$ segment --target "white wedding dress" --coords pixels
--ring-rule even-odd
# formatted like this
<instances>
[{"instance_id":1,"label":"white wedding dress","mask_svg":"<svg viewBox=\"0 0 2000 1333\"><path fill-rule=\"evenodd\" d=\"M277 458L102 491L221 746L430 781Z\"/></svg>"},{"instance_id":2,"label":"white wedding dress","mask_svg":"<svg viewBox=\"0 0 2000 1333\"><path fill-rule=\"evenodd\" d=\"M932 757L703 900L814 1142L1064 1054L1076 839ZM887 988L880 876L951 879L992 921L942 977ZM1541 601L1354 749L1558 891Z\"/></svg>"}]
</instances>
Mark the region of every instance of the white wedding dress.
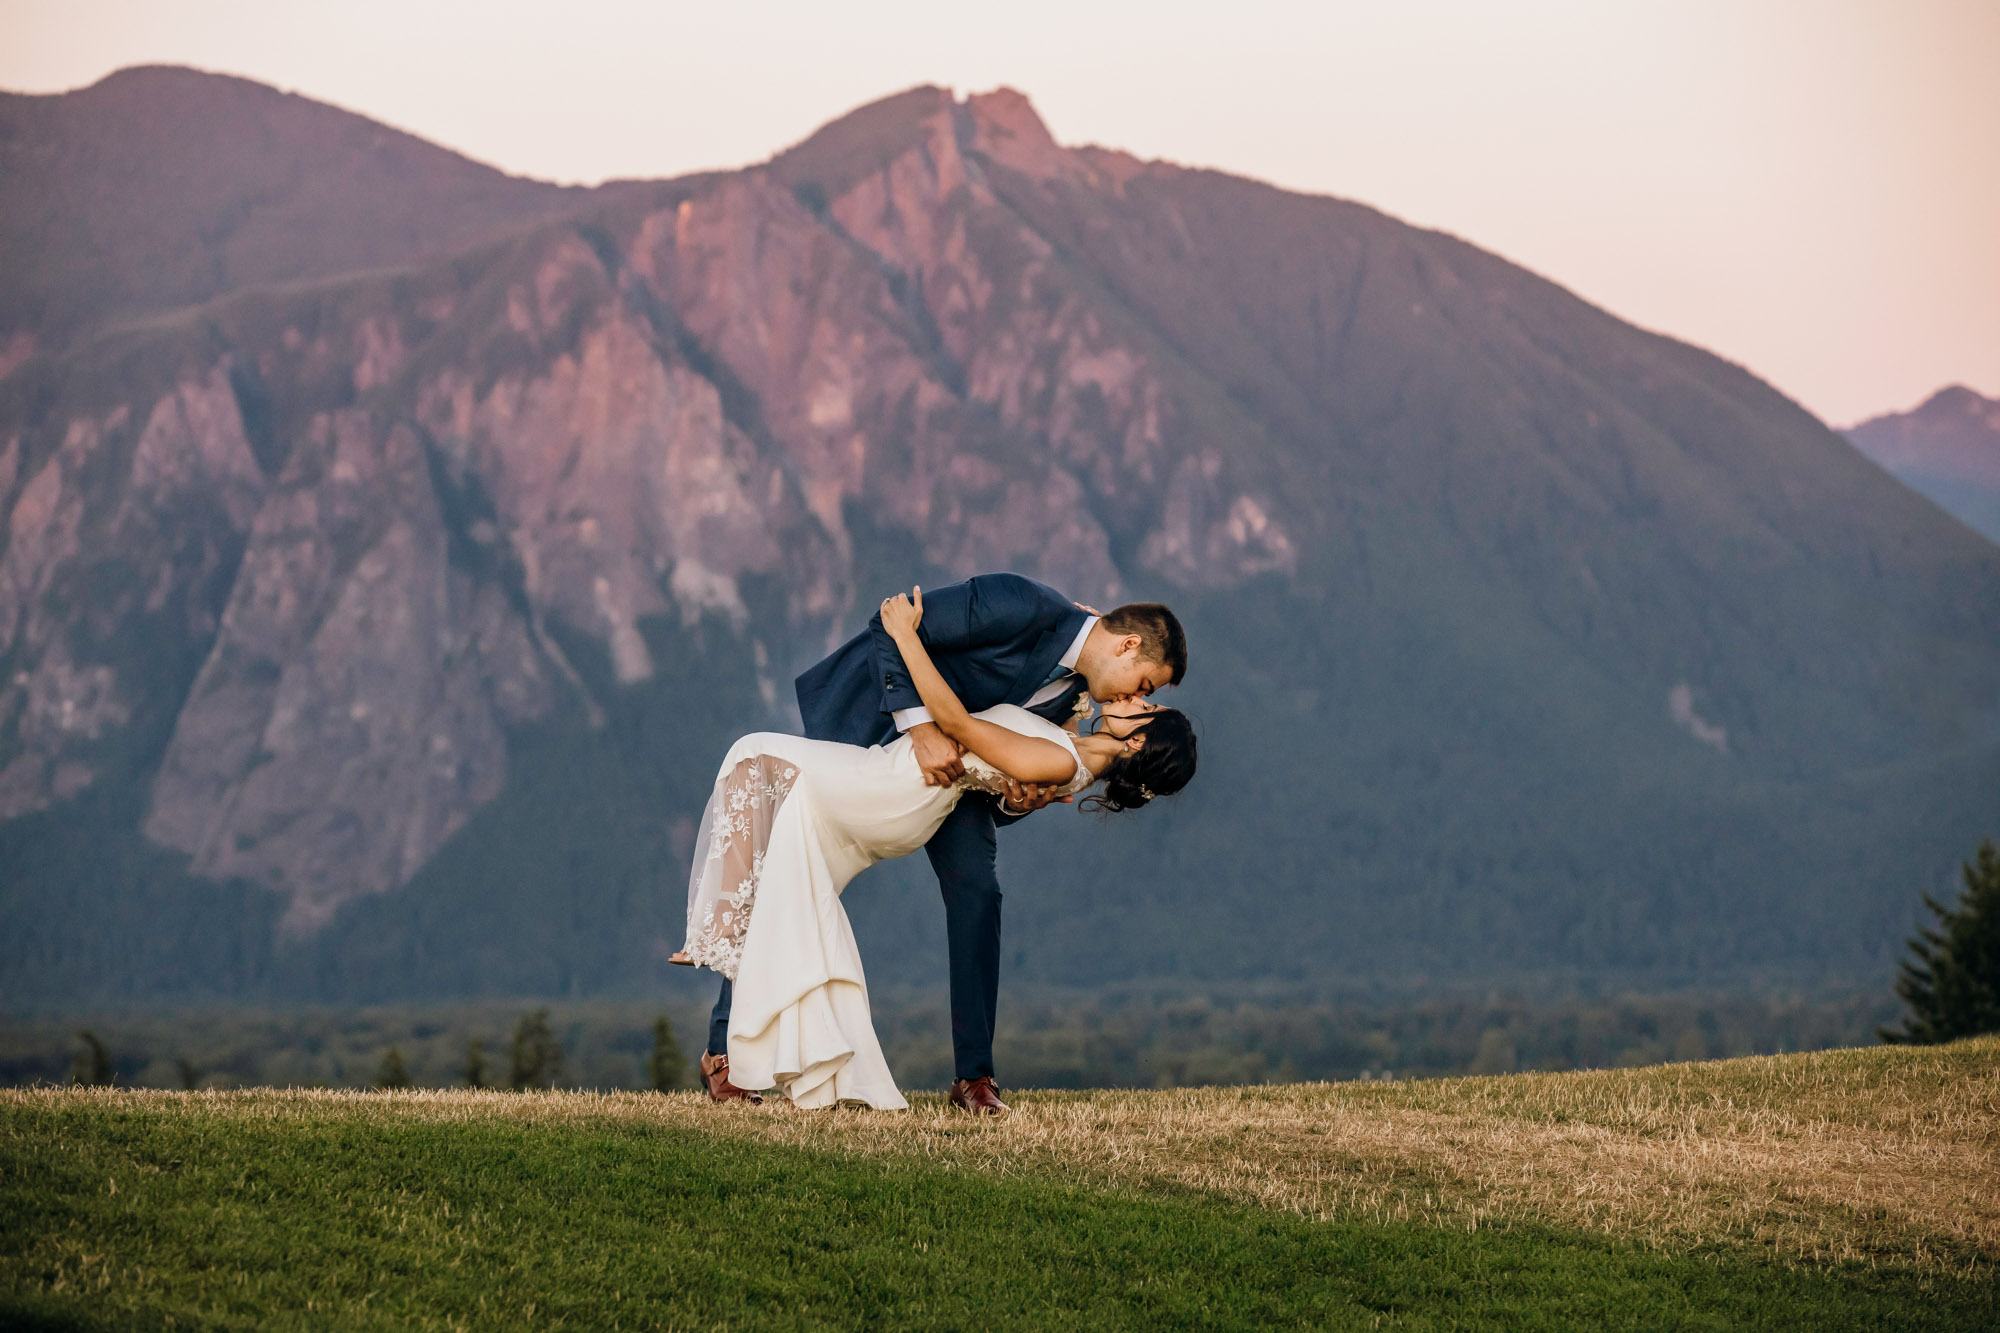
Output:
<instances>
[{"instance_id":1,"label":"white wedding dress","mask_svg":"<svg viewBox=\"0 0 2000 1333\"><path fill-rule=\"evenodd\" d=\"M965 755L966 775L953 787L926 786L908 737L868 748L775 733L755 733L735 742L723 761L699 831L691 873L685 954L735 983L728 1038L731 1083L750 1089L777 1087L802 1108L853 1101L884 1110L906 1108L882 1054L872 1024L863 969L840 895L856 874L877 862L910 854L925 844L968 789L1002 793L1003 775L975 755ZM1021 734L1051 739L1077 755L1073 736L1021 707L1003 704L975 715ZM1059 796L1081 791L1092 779L1080 759Z\"/></svg>"}]
</instances>

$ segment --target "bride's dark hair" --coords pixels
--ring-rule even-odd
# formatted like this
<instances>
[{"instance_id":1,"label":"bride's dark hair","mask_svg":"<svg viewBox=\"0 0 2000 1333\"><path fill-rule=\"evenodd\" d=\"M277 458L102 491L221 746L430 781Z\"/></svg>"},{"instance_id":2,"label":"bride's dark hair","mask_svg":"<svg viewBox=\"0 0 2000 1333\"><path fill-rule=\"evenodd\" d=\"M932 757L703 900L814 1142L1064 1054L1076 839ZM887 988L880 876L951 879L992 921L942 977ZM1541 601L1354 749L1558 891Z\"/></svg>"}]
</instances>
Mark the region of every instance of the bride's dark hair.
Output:
<instances>
[{"instance_id":1,"label":"bride's dark hair","mask_svg":"<svg viewBox=\"0 0 2000 1333\"><path fill-rule=\"evenodd\" d=\"M1141 807L1154 798L1180 792L1192 778L1197 768L1196 734L1188 717L1178 710L1163 708L1145 716L1133 734L1144 731L1145 743L1138 751L1121 753L1102 773L1103 791L1085 796L1081 807L1109 812L1120 812Z\"/></svg>"}]
</instances>

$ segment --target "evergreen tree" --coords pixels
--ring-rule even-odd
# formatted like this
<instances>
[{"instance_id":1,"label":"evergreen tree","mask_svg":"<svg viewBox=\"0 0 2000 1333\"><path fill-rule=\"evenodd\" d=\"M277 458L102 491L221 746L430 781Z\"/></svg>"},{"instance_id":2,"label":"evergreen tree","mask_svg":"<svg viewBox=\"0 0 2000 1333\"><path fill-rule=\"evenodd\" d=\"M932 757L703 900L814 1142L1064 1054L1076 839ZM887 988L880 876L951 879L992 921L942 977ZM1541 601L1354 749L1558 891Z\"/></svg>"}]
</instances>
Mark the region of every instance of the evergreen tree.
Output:
<instances>
[{"instance_id":1,"label":"evergreen tree","mask_svg":"<svg viewBox=\"0 0 2000 1333\"><path fill-rule=\"evenodd\" d=\"M510 1059L509 1087L517 1091L554 1086L562 1080L562 1050L555 1040L548 1023L548 1010L544 1008L523 1017L518 1023L514 1034Z\"/></svg>"},{"instance_id":2,"label":"evergreen tree","mask_svg":"<svg viewBox=\"0 0 2000 1333\"><path fill-rule=\"evenodd\" d=\"M659 1092L672 1091L680 1086L685 1069L685 1060L679 1046L669 1019L663 1015L656 1019L653 1028L653 1048L649 1064L649 1070L652 1086Z\"/></svg>"},{"instance_id":3,"label":"evergreen tree","mask_svg":"<svg viewBox=\"0 0 2000 1333\"><path fill-rule=\"evenodd\" d=\"M2000 1030L2000 850L1990 840L1981 844L1973 861L1963 867L1965 890L1954 908L1946 908L1926 894L1923 902L1936 918L1935 925L1913 937L1895 989L1912 1010L1901 1031L1879 1030L1880 1037L1888 1043L1932 1044Z\"/></svg>"},{"instance_id":4,"label":"evergreen tree","mask_svg":"<svg viewBox=\"0 0 2000 1333\"><path fill-rule=\"evenodd\" d=\"M375 1078L375 1085L378 1089L387 1090L410 1088L413 1084L399 1049L392 1045L385 1053Z\"/></svg>"},{"instance_id":5,"label":"evergreen tree","mask_svg":"<svg viewBox=\"0 0 2000 1333\"><path fill-rule=\"evenodd\" d=\"M483 1042L473 1039L468 1042L463 1077L467 1087L473 1089L484 1089L490 1086L487 1073L486 1058Z\"/></svg>"},{"instance_id":6,"label":"evergreen tree","mask_svg":"<svg viewBox=\"0 0 2000 1333\"><path fill-rule=\"evenodd\" d=\"M73 1083L86 1086L109 1086L116 1080L111 1058L103 1042L91 1031L86 1029L77 1033L85 1047L73 1058L71 1078Z\"/></svg>"}]
</instances>

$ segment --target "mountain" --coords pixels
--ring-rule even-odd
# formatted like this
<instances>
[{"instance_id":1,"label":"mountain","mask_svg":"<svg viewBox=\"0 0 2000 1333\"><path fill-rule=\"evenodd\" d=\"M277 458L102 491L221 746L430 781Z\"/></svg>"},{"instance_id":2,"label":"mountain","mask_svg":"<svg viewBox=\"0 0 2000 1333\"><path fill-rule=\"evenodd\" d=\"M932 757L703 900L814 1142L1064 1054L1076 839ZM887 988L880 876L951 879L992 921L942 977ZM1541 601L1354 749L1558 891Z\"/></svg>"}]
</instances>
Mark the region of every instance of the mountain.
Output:
<instances>
[{"instance_id":1,"label":"mountain","mask_svg":"<svg viewBox=\"0 0 2000 1333\"><path fill-rule=\"evenodd\" d=\"M1910 412L1877 416L1850 428L1844 434L1864 454L1958 519L1993 540L2000 541L2000 401L1988 399L1961 385L1944 388Z\"/></svg>"},{"instance_id":2,"label":"mountain","mask_svg":"<svg viewBox=\"0 0 2000 1333\"><path fill-rule=\"evenodd\" d=\"M303 252L185 305L58 339L65 307L0 390L0 989L14 1004L215 993L325 999L640 991L668 983L696 817L723 747L743 730L794 725L790 677L857 626L885 588L1013 567L1094 603L1157 596L1183 611L1193 646L1182 702L1204 725L1204 771L1186 794L1140 816L1038 816L1003 839L1011 975L1072 986L1140 977L1351 984L1533 975L1671 982L1883 973L1916 903L1993 824L2000 751L2000 555L1744 369L1624 323L1503 259L1356 204L1053 141L1024 97L917 88L851 113L758 168L614 189L495 229L441 257L310 277ZM849 898L877 982L938 978L940 916L920 865L872 870ZM300 155L302 193L354 169L339 143ZM385 187L372 208L417 210ZM265 117L305 113L270 93Z\"/></svg>"},{"instance_id":3,"label":"mountain","mask_svg":"<svg viewBox=\"0 0 2000 1333\"><path fill-rule=\"evenodd\" d=\"M109 322L196 303L235 289L439 257L521 221L557 213L591 197L593 192L511 177L369 119L247 80L169 66L121 69L89 88L54 96L0 93L0 367L16 364L37 347L61 347Z\"/></svg>"}]
</instances>

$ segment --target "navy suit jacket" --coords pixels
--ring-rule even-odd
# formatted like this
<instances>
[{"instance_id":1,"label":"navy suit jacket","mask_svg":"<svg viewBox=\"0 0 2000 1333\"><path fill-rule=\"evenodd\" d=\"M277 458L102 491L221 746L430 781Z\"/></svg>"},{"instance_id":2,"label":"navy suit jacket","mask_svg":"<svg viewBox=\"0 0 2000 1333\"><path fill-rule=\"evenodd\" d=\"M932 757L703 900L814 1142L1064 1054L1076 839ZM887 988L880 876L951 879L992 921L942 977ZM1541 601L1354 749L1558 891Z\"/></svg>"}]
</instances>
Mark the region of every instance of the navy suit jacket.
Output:
<instances>
[{"instance_id":1,"label":"navy suit jacket","mask_svg":"<svg viewBox=\"0 0 2000 1333\"><path fill-rule=\"evenodd\" d=\"M1087 614L1056 590L1017 574L996 572L925 592L920 635L938 669L970 712L1004 703L1023 705L1044 683L1084 623ZM860 745L884 744L898 736L892 712L922 705L898 650L882 626L878 608L867 628L797 678L795 688L807 737Z\"/></svg>"}]
</instances>

